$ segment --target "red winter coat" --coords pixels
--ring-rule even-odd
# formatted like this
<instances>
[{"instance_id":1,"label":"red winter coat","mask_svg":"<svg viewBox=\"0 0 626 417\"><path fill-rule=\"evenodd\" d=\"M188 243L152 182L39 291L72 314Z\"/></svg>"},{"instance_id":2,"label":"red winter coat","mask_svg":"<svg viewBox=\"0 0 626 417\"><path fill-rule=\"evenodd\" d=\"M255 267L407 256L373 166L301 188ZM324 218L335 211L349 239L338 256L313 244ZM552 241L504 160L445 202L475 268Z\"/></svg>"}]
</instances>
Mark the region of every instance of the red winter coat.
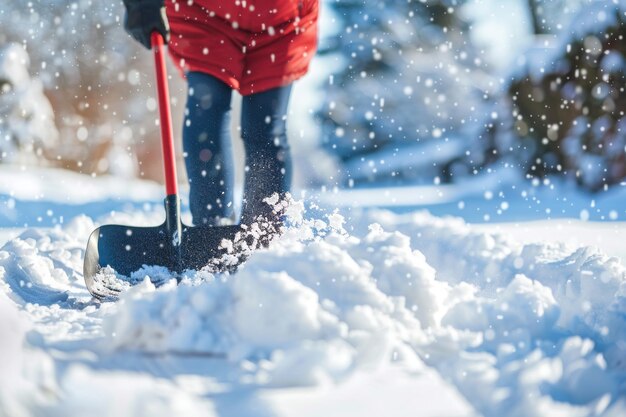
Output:
<instances>
[{"instance_id":1,"label":"red winter coat","mask_svg":"<svg viewBox=\"0 0 626 417\"><path fill-rule=\"evenodd\" d=\"M198 71L213 75L245 95L259 92L290 83L304 75L315 52L317 43L318 0L166 0L166 9L171 31L169 50L176 64L183 72Z\"/></svg>"}]
</instances>

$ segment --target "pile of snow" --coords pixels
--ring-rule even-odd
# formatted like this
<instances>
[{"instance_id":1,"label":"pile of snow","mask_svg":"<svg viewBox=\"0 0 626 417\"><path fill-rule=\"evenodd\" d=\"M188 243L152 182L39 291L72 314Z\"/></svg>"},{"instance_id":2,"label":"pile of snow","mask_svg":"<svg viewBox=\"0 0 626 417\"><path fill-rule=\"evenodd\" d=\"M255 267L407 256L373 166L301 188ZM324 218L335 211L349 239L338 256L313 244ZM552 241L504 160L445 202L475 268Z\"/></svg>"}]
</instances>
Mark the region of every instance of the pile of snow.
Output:
<instances>
[{"instance_id":1,"label":"pile of snow","mask_svg":"<svg viewBox=\"0 0 626 417\"><path fill-rule=\"evenodd\" d=\"M586 415L590 412L623 411L626 404L619 398L624 391L626 344L626 279L623 264L592 249L543 244L520 245L496 235L474 232L460 220L435 218L423 212L401 217L386 212L370 212L356 218L354 236L343 228L344 219L336 213L326 221L311 219L298 224L268 250L256 252L234 276L215 276L203 270L189 275L183 285L154 288L148 281L125 294L117 312L104 320L111 341L117 348L151 352L189 352L222 356L244 369L250 382L282 386L314 384L329 380L340 380L358 369L373 369L392 362L419 369L425 363L436 368L455 385L478 410L488 416L557 414Z\"/></svg>"},{"instance_id":2,"label":"pile of snow","mask_svg":"<svg viewBox=\"0 0 626 417\"><path fill-rule=\"evenodd\" d=\"M387 227L397 228L415 237L414 247L422 251L428 261L437 271L437 278L449 283L457 290L467 286L471 287L471 296L465 291L463 300L451 306L441 321L440 334L422 357L455 383L476 408L487 416L510 415L587 415L591 412L600 413L609 410L617 415L624 412L626 404L623 399L626 349L625 336L626 326L626 277L624 267L617 258L611 258L590 247L570 248L561 244L519 244L499 235L474 232L460 220L435 218L423 213L415 213L401 217L382 212L369 214L370 218ZM456 332L465 332L476 339L465 346L453 337Z\"/></svg>"},{"instance_id":3,"label":"pile of snow","mask_svg":"<svg viewBox=\"0 0 626 417\"><path fill-rule=\"evenodd\" d=\"M437 300L439 289L432 270L421 256L410 249L409 240L398 234L387 234L375 227L364 240L356 239L342 230L340 216L333 216L329 222L318 220L306 221L293 228L269 250L256 252L237 273L231 276L216 276L206 271L190 272L178 288L175 281L156 290L148 279L123 295L118 313L107 318L105 324L114 346L152 352L204 353L223 356L250 371L249 377L255 382L282 386L307 385L340 379L358 367L375 367L386 361L402 361L413 366L422 363L410 346L425 340L419 320L432 321L429 297ZM423 310L413 315L406 302L413 306L419 303ZM378 254L375 266L366 261L372 251ZM395 268L403 270L401 275L386 275L387 271Z\"/></svg>"},{"instance_id":4,"label":"pile of snow","mask_svg":"<svg viewBox=\"0 0 626 417\"><path fill-rule=\"evenodd\" d=\"M214 404L173 382L144 374L151 371L149 357L194 358L194 373L212 375L237 386L292 387L339 383L355 375L391 366L414 372L431 367L452 383L482 415L623 415L626 372L626 269L616 258L610 258L591 248L572 248L558 244L521 244L491 233L477 232L459 219L434 217L424 212L402 215L370 210L344 217L336 212L320 219L292 212L293 224L269 248L255 252L235 275L215 275L206 270L187 272L180 286L171 281L157 288L148 279L124 293L120 302L96 304L83 287L80 274L83 239L95 224L83 216L63 226L44 230L29 229L0 248L2 291L31 318L33 330L18 344L2 344L8 356L19 357L22 348L29 355L48 344L74 341L82 352L93 352L100 362L64 359L63 371L39 367L49 391L27 386L14 402L28 404L28 408L61 414L84 407L83 397L102 405L101 412L132 409L151 413L151 399L168 413L201 409L210 414ZM4 376L23 372L24 366L16 359ZM162 270L146 268L143 274L162 274ZM129 359L138 368L141 372L129 372ZM110 371L99 370L97 363L109 364ZM228 370L214 371L217 360Z\"/></svg>"},{"instance_id":5,"label":"pile of snow","mask_svg":"<svg viewBox=\"0 0 626 417\"><path fill-rule=\"evenodd\" d=\"M74 287L84 287L83 277L77 272L82 270L83 259L85 244L85 238L95 227L91 219L84 216L75 219L66 225L64 229L58 228L50 230L40 229L28 229L18 236L5 244L0 250L0 288L4 288L7 295L18 303L34 303L48 305L68 300L68 291Z\"/></svg>"}]
</instances>

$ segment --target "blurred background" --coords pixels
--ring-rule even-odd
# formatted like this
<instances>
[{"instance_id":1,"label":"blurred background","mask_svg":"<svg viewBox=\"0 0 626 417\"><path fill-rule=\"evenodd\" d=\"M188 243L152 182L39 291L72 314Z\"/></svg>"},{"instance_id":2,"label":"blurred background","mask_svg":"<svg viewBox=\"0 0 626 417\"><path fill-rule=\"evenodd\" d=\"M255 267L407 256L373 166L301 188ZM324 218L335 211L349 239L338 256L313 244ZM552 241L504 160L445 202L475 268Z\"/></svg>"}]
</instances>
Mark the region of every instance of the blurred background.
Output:
<instances>
[{"instance_id":1,"label":"blurred background","mask_svg":"<svg viewBox=\"0 0 626 417\"><path fill-rule=\"evenodd\" d=\"M626 176L626 41L626 1L618 0L323 0L319 51L309 75L297 84L291 105L290 134L295 160L298 189L394 187L468 182L490 174L542 181L550 177L594 194L620 185ZM122 30L123 3L86 0L5 1L0 11L0 164L59 167L91 175L114 175L162 180L152 57ZM185 82L170 67L173 113L179 133L185 97Z\"/></svg>"}]
</instances>

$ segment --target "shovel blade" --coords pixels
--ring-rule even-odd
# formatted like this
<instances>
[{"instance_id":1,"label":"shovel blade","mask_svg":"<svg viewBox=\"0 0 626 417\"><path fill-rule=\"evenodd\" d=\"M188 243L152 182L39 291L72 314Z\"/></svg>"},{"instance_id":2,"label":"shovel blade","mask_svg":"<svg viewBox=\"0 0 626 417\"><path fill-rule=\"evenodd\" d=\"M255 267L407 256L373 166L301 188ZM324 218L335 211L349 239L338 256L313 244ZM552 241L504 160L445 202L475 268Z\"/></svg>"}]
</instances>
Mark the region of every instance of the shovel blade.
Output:
<instances>
[{"instance_id":1,"label":"shovel blade","mask_svg":"<svg viewBox=\"0 0 626 417\"><path fill-rule=\"evenodd\" d=\"M233 240L236 234L241 230L239 226L195 227L183 226L180 246L176 246L167 230L167 224L154 227L139 227L120 225L104 225L94 230L89 238L85 254L84 267L84 279L89 292L97 298L117 297L120 291L119 287L111 287L100 280L99 272L103 268L110 267L118 274L128 279L127 283L132 284L129 278L131 274L146 265L155 265L167 267L171 272L178 273L188 269L200 269L225 254L227 250L219 246L223 239Z\"/></svg>"},{"instance_id":2,"label":"shovel blade","mask_svg":"<svg viewBox=\"0 0 626 417\"><path fill-rule=\"evenodd\" d=\"M197 270L217 260L227 253L227 249L220 246L223 240L227 240L234 241L237 234L242 231L241 227L237 225L218 226L206 227L192 227L183 225L182 232L181 270L186 270L188 269Z\"/></svg>"}]
</instances>

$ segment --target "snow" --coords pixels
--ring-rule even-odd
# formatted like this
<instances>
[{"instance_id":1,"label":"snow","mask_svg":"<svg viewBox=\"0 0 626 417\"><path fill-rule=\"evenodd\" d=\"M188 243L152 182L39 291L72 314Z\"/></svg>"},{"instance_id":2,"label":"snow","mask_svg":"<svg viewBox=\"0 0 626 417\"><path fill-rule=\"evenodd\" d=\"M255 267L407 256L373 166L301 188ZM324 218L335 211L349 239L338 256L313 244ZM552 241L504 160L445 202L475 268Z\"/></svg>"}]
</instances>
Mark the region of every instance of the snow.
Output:
<instances>
[{"instance_id":1,"label":"snow","mask_svg":"<svg viewBox=\"0 0 626 417\"><path fill-rule=\"evenodd\" d=\"M153 211L155 205L161 207L162 187L155 183L130 179L121 180L108 176L93 178L73 172L27 166L0 166L0 223L1 229L28 225L49 227L71 219L83 213L98 217L106 215L114 218L117 212L130 211L140 208L147 212ZM159 223L156 217L152 224ZM118 214L123 217L123 213Z\"/></svg>"},{"instance_id":2,"label":"snow","mask_svg":"<svg viewBox=\"0 0 626 417\"><path fill-rule=\"evenodd\" d=\"M342 168L351 173L352 180L364 177L372 177L377 175L390 176L408 167L421 177L427 178L429 173L431 178L437 176L441 170L433 167L452 161L465 151L467 144L465 140L459 137L443 141L430 141L422 144L410 145L399 148L380 151L372 155L368 155L359 159L355 158L344 163Z\"/></svg>"},{"instance_id":3,"label":"snow","mask_svg":"<svg viewBox=\"0 0 626 417\"><path fill-rule=\"evenodd\" d=\"M15 392L24 381L21 376L20 363L23 357L22 346L26 325L23 318L19 313L17 309L4 294L0 294L0 313L4 319L0 323L0 339L2 342L0 345L0 354L5 360L1 361L0 366L0 395L0 404L5 405L5 411L12 410L17 406L14 399Z\"/></svg>"},{"instance_id":4,"label":"snow","mask_svg":"<svg viewBox=\"0 0 626 417\"><path fill-rule=\"evenodd\" d=\"M561 60L561 54L570 50L571 44L583 40L590 54L598 55L601 51L601 44L596 36L600 36L611 27L616 27L620 25L620 16L626 16L626 0L610 0L608 1L593 1L589 2L577 12L565 29L557 35L546 35L538 37L536 43L530 45L525 53L517 58L515 64L516 68L511 70L509 78L513 79L523 77L527 70L533 80L537 81L543 78L545 72L549 67L552 72L566 72L569 68L569 64ZM617 51L602 57L600 67L609 71L623 68L623 58ZM589 47L589 42L593 42L593 47Z\"/></svg>"},{"instance_id":5,"label":"snow","mask_svg":"<svg viewBox=\"0 0 626 417\"><path fill-rule=\"evenodd\" d=\"M51 149L58 145L59 134L54 123L54 115L52 107L43 90L43 85L40 79L30 77L28 70L30 63L29 56L23 47L17 44L8 44L0 46L0 161L7 162L35 162L41 155L41 151Z\"/></svg>"},{"instance_id":6,"label":"snow","mask_svg":"<svg viewBox=\"0 0 626 417\"><path fill-rule=\"evenodd\" d=\"M320 55L314 62L310 76L299 83L289 118L298 185L325 184L333 189L300 190L285 211L289 227L270 247L255 251L234 274L216 274L209 268L184 272L180 283L163 267L148 265L130 275L131 286L105 267L102 278L123 290L120 301L93 299L85 288L82 272L86 237L99 225L113 223L154 226L163 222L162 185L133 178L151 174L157 161L150 139L157 127L149 65L121 29L121 5L94 8L92 2L53 2L57 8L11 5L0 7L5 32L0 38L0 163L0 191L0 416L170 415L243 416L626 416L626 250L622 243L626 228L626 182L591 196L554 177L522 180L505 111L498 96L527 66L532 79L565 68L555 57L580 39L593 57L599 53L598 30L617 23L626 10L626 0L569 2L554 16L557 2L541 4L546 27L555 26L561 34L542 38L540 47L527 34L526 2L423 0L396 6L379 2L326 2L322 9ZM610 127L609 119L580 117L563 146L575 160L575 146L588 123L596 138ZM597 61L607 76L623 73L626 59L614 50ZM595 183L601 176L597 155L580 159L581 179ZM73 166L92 176L32 166L44 158L48 166ZM182 104L183 82L172 79L173 109ZM594 99L609 98L608 78L593 88ZM607 145L607 155L620 156L624 148L618 140ZM494 145L485 128L506 130ZM574 87L564 86L564 98L575 99ZM500 79L497 74L513 63L518 67ZM529 48L522 59L511 59L521 50ZM241 245L231 241L229 257ZM500 164L486 165L498 153Z\"/></svg>"},{"instance_id":7,"label":"snow","mask_svg":"<svg viewBox=\"0 0 626 417\"><path fill-rule=\"evenodd\" d=\"M67 220L35 228L12 224L6 210L1 213L3 242L0 251L0 354L7 358L0 372L0 410L9 415L170 415L181 412L208 415L413 415L418 408L421 415L482 416L570 415L622 415L625 411L626 270L615 238L597 240L598 228L626 231L622 223L594 223L562 219L518 224L472 225L457 217L439 217L425 211L406 208L397 212L368 207L318 211L310 198L289 208L291 224L284 236L265 249L255 252L235 275L216 275L204 270L187 272L180 286L171 281L157 288L147 279L125 292L119 302L97 302L89 296L82 279L82 256L89 231L112 217L102 211L88 212L100 203L113 208L116 202L132 202L117 220L152 223L162 214L148 209L125 179L83 177L84 189L97 188L77 207L62 199L63 187L46 187L50 178L70 184L74 174L46 169L47 175L32 173L32 185L48 191L36 202L14 197L16 207L55 201ZM167 278L159 268L144 268L137 280L147 275ZM603 202L616 208L623 199L616 193ZM3 181L0 193L5 207L10 186ZM576 231L578 240L567 242L567 231ZM154 184L136 182L146 187L146 201ZM372 189L371 203L382 192ZM607 256L604 247L621 257ZM342 193L329 193L330 198L340 198ZM465 193L468 202L480 200ZM435 213L440 207L436 203L429 206ZM86 214L70 216L80 209ZM447 189L452 202L454 189Z\"/></svg>"}]
</instances>

